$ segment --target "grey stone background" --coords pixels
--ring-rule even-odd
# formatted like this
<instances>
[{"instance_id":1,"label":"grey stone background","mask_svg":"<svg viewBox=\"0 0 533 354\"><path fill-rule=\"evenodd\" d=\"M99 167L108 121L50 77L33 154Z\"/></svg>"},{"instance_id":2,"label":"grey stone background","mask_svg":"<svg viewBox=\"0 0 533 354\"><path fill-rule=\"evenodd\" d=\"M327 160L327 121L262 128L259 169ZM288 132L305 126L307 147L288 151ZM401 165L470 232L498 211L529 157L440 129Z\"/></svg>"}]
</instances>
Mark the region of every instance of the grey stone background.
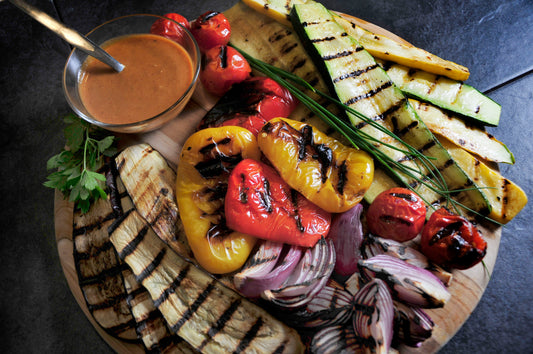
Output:
<instances>
[{"instance_id":1,"label":"grey stone background","mask_svg":"<svg viewBox=\"0 0 533 354\"><path fill-rule=\"evenodd\" d=\"M71 112L62 94L61 81L62 70L70 48L40 25L5 1L0 3L0 139L1 217L3 228L0 251L1 278L0 287L0 351L11 353L107 353L113 351L98 335L75 302L62 273L55 243L53 219L53 191L42 186L47 174L45 162L64 145L62 117ZM323 2L328 8L351 14L386 28L416 45L447 59L453 60L470 68L471 76L468 82L503 105L500 127L488 129L515 153L515 166L501 166L502 173L523 187L531 197L532 191L531 157L533 153L531 118L533 107L533 2L529 0L496 1L492 0L410 0L374 0L340 1L328 0ZM489 286L475 311L458 333L441 352L448 353L531 353L533 346L531 301L533 297L531 277L532 267L531 203L504 229L497 261ZM160 14L177 11L191 20L207 10L226 10L237 0L179 1L158 0L148 1L128 1L108 0L98 1L34 0L30 2L84 33L106 20L122 15L142 12Z\"/></svg>"}]
</instances>

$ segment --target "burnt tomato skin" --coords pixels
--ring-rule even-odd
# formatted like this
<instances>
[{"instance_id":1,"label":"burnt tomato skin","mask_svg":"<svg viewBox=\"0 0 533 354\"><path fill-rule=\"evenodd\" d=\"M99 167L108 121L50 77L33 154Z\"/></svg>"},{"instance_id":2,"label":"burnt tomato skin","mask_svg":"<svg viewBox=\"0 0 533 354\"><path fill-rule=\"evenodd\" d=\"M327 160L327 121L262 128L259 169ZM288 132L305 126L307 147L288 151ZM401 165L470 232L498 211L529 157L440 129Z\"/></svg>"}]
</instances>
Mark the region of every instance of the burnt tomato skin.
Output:
<instances>
[{"instance_id":1,"label":"burnt tomato skin","mask_svg":"<svg viewBox=\"0 0 533 354\"><path fill-rule=\"evenodd\" d=\"M239 83L249 78L251 72L251 68L246 60L238 51L231 47L226 45L212 48L206 52L203 58L203 63L200 75L200 79L204 87L210 92L216 95L221 96L228 91L234 84Z\"/></svg>"},{"instance_id":2,"label":"burnt tomato skin","mask_svg":"<svg viewBox=\"0 0 533 354\"><path fill-rule=\"evenodd\" d=\"M228 44L231 34L231 27L227 18L221 13L214 11L207 11L201 15L194 21L191 24L191 32L195 38L202 52L205 52L214 47Z\"/></svg>"},{"instance_id":3,"label":"burnt tomato skin","mask_svg":"<svg viewBox=\"0 0 533 354\"><path fill-rule=\"evenodd\" d=\"M460 269L468 269L481 261L486 254L487 244L478 228L465 218L459 215L452 213L445 208L441 208L434 212L429 219L422 232L421 245L421 250L426 257L435 263L444 267Z\"/></svg>"},{"instance_id":4,"label":"burnt tomato skin","mask_svg":"<svg viewBox=\"0 0 533 354\"><path fill-rule=\"evenodd\" d=\"M372 203L369 208L366 216L368 227L371 233L386 238L395 240L399 242L404 242L415 238L421 231L424 225L426 214L426 206L422 199L409 189L397 187L390 189L379 194Z\"/></svg>"}]
</instances>

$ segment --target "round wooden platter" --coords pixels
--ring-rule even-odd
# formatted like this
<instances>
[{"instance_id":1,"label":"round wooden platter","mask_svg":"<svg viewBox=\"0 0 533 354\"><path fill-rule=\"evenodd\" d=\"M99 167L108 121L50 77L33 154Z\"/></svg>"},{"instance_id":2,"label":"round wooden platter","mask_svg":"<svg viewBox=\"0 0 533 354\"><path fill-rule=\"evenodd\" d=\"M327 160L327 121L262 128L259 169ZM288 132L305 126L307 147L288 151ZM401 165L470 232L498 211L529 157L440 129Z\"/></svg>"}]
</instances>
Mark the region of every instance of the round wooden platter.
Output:
<instances>
[{"instance_id":1,"label":"round wooden platter","mask_svg":"<svg viewBox=\"0 0 533 354\"><path fill-rule=\"evenodd\" d=\"M444 346L451 337L455 334L470 315L478 303L489 281L497 256L501 233L501 228L491 229L481 228L488 244L488 252L484 259L484 266L480 264L466 271L453 271L453 279L449 288L452 298L442 309L426 310L436 325L432 337L427 340L419 348L403 347L399 348L401 353L434 353ZM136 143L145 142L150 144L166 158L173 167L177 165L182 145L186 139L194 130L198 122L215 103L217 98L205 92L199 84L192 100L178 117L160 129L149 133L138 135L121 135L121 145L126 146ZM89 320L104 340L118 353L144 353L143 344L127 342L111 336L100 327L89 312L79 285L73 255L72 229L73 211L73 205L61 197L60 193L56 192L54 212L56 241L63 271L69 286L77 302ZM371 23L343 14L362 27L405 44L409 44L398 36Z\"/></svg>"}]
</instances>

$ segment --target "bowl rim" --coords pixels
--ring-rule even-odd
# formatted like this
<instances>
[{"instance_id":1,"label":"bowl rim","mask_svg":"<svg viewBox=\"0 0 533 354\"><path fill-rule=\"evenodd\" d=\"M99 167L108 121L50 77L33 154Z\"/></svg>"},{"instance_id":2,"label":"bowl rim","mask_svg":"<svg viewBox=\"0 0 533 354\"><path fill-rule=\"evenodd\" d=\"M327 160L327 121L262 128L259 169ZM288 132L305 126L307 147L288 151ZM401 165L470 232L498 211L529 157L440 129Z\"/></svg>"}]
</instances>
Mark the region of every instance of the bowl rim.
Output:
<instances>
[{"instance_id":1,"label":"bowl rim","mask_svg":"<svg viewBox=\"0 0 533 354\"><path fill-rule=\"evenodd\" d=\"M74 54L82 49L76 48L72 49L63 68L62 83L63 92L67 102L77 115L88 122L102 128L112 130L118 128L122 129L131 128L144 125L156 120L170 111L180 104L184 99L188 98L196 86L201 68L201 52L198 43L190 31L180 23L168 17L153 14L143 13L120 16L104 22L90 30L86 35L87 37L100 28L113 22L124 19L134 17L153 17L155 21L159 19L167 20L176 24L184 30L193 42L196 59L193 63L195 68L192 80L185 92L170 106L163 111L152 117L142 120L136 122L119 124L115 123L106 123L98 120L80 111L72 101L66 87L67 69L69 63Z\"/></svg>"}]
</instances>

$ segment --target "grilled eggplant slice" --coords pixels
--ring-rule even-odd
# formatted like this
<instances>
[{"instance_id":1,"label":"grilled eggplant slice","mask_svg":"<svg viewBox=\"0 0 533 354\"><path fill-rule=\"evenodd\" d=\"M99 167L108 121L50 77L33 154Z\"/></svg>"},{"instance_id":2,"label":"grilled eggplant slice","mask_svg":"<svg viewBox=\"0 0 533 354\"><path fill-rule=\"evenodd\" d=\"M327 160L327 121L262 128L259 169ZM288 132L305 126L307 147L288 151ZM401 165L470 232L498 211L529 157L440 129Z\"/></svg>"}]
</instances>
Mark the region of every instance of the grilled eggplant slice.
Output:
<instances>
[{"instance_id":1,"label":"grilled eggplant slice","mask_svg":"<svg viewBox=\"0 0 533 354\"><path fill-rule=\"evenodd\" d=\"M80 210L75 211L73 221L73 254L80 287L84 296L89 311L100 326L110 335L127 340L138 340L134 320L126 296L122 274L124 267L117 255L109 239L108 229L116 219L117 215L109 201L100 199L84 215ZM131 208L132 204L126 200L124 208ZM129 199L126 195L125 199Z\"/></svg>"},{"instance_id":2,"label":"grilled eggplant slice","mask_svg":"<svg viewBox=\"0 0 533 354\"><path fill-rule=\"evenodd\" d=\"M216 279L170 249L156 236L136 211L131 211L111 236L111 240L119 255L132 269L136 277L150 293L155 304L165 318L172 332L178 334L197 350L208 352L266 352L289 353L303 352L303 345L296 331L275 319L265 311L222 284Z\"/></svg>"},{"instance_id":3,"label":"grilled eggplant slice","mask_svg":"<svg viewBox=\"0 0 533 354\"><path fill-rule=\"evenodd\" d=\"M123 271L124 283L127 295L127 301L131 308L132 313L136 322L136 328L138 335L142 340L147 351L151 353L197 353L191 346L180 337L170 332L162 315L155 306L149 294L143 286L138 283L132 271L129 268Z\"/></svg>"},{"instance_id":4,"label":"grilled eggplant slice","mask_svg":"<svg viewBox=\"0 0 533 354\"><path fill-rule=\"evenodd\" d=\"M174 192L175 173L169 166L166 160L148 144L137 144L129 147L122 151L115 159L120 176L137 210L150 225L159 237L175 251L186 257L190 256L191 252L182 229Z\"/></svg>"}]
</instances>

